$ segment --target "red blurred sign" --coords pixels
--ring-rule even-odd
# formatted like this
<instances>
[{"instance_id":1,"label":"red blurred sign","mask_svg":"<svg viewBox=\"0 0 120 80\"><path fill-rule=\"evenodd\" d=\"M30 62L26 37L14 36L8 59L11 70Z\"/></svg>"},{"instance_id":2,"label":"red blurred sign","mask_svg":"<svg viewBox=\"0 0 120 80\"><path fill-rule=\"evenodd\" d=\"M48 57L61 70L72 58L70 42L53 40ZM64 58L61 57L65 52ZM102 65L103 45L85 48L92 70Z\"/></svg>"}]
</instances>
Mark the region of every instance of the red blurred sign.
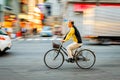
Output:
<instances>
[{"instance_id":1,"label":"red blurred sign","mask_svg":"<svg viewBox=\"0 0 120 80\"><path fill-rule=\"evenodd\" d=\"M72 6L74 7L74 11L78 12L82 12L86 9L89 8L96 7L96 4L91 3L93 4L81 3L76 3ZM120 7L120 3L116 4L111 4L113 3L110 4L102 3L98 6L100 6L113 7Z\"/></svg>"},{"instance_id":2,"label":"red blurred sign","mask_svg":"<svg viewBox=\"0 0 120 80\"><path fill-rule=\"evenodd\" d=\"M102 3L104 4L100 4L100 6L104 6L113 7L120 7L120 3L114 4L110 3L112 4L108 4Z\"/></svg>"},{"instance_id":3,"label":"red blurred sign","mask_svg":"<svg viewBox=\"0 0 120 80\"><path fill-rule=\"evenodd\" d=\"M83 12L85 9L97 6L94 4L81 4L77 3L75 4L74 5L74 11L76 11Z\"/></svg>"}]
</instances>

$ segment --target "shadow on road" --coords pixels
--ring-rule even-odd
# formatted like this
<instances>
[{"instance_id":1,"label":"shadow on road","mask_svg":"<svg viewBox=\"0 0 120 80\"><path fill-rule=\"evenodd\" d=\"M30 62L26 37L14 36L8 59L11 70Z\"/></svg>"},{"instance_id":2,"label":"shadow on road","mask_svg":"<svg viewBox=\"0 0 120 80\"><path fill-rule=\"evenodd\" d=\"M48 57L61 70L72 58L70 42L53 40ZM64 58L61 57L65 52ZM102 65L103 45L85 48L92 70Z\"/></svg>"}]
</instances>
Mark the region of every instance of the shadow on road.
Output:
<instances>
[{"instance_id":1,"label":"shadow on road","mask_svg":"<svg viewBox=\"0 0 120 80\"><path fill-rule=\"evenodd\" d=\"M110 63L112 64L105 64L99 66L101 67L120 67L120 64L114 64Z\"/></svg>"},{"instance_id":2,"label":"shadow on road","mask_svg":"<svg viewBox=\"0 0 120 80\"><path fill-rule=\"evenodd\" d=\"M0 57L7 57L11 55L11 53L9 52L1 52L0 55Z\"/></svg>"},{"instance_id":3,"label":"shadow on road","mask_svg":"<svg viewBox=\"0 0 120 80\"><path fill-rule=\"evenodd\" d=\"M120 44L94 44L90 43L92 44L88 43L90 44L84 44L87 45L98 46L112 46L113 45L120 46Z\"/></svg>"}]
</instances>

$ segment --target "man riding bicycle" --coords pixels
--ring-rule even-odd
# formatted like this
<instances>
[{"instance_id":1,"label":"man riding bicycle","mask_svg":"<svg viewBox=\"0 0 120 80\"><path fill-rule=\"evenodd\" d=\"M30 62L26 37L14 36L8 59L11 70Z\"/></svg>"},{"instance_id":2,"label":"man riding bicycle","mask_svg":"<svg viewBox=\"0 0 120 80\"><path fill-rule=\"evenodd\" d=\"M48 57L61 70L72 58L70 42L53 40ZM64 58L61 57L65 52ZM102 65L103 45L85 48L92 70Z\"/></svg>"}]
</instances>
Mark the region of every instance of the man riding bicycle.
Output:
<instances>
[{"instance_id":1,"label":"man riding bicycle","mask_svg":"<svg viewBox=\"0 0 120 80\"><path fill-rule=\"evenodd\" d=\"M68 28L69 26L70 30L66 35L62 41L63 43L71 39L71 37L73 42L67 46L68 55L68 59L65 60L68 62L73 62L74 61L73 56L73 50L74 50L81 46L82 45L82 41L81 36L78 30L75 26L73 21L69 21L68 24Z\"/></svg>"}]
</instances>

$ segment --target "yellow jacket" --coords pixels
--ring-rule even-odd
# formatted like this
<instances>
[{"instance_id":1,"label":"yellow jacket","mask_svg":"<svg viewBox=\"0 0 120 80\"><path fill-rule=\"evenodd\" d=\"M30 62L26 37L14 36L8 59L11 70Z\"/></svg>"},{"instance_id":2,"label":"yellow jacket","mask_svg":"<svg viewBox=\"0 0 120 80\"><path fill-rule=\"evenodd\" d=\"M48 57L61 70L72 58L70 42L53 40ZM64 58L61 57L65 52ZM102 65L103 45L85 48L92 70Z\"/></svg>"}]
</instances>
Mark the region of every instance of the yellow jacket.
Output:
<instances>
[{"instance_id":1,"label":"yellow jacket","mask_svg":"<svg viewBox=\"0 0 120 80\"><path fill-rule=\"evenodd\" d=\"M81 37L79 32L76 27L71 27L69 32L68 33L65 37L64 40L67 41L71 39L75 42L80 43L82 43Z\"/></svg>"},{"instance_id":2,"label":"yellow jacket","mask_svg":"<svg viewBox=\"0 0 120 80\"><path fill-rule=\"evenodd\" d=\"M72 26L70 29L70 30L65 39L65 41L67 41L72 38L72 39L74 42L78 42L76 37L75 34L75 30Z\"/></svg>"}]
</instances>

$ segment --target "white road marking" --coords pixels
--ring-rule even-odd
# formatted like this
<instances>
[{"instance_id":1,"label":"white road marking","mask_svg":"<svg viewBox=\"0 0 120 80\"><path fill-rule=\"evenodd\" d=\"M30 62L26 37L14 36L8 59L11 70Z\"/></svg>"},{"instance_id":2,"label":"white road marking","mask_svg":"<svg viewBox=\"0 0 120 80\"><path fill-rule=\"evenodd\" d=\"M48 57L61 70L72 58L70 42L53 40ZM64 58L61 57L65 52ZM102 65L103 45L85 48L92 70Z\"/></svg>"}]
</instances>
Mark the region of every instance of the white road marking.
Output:
<instances>
[{"instance_id":1,"label":"white road marking","mask_svg":"<svg viewBox=\"0 0 120 80\"><path fill-rule=\"evenodd\" d=\"M33 39L37 41L42 40L39 38L35 38L37 39Z\"/></svg>"},{"instance_id":2,"label":"white road marking","mask_svg":"<svg viewBox=\"0 0 120 80\"><path fill-rule=\"evenodd\" d=\"M26 39L26 41L30 41L34 39Z\"/></svg>"},{"instance_id":3,"label":"white road marking","mask_svg":"<svg viewBox=\"0 0 120 80\"><path fill-rule=\"evenodd\" d=\"M38 41L43 40L41 41L51 40L49 41L56 40L62 40L62 38L53 37L51 38L32 38L22 39L24 38L17 39L13 39L13 41L24 41L22 40L27 41Z\"/></svg>"}]
</instances>

